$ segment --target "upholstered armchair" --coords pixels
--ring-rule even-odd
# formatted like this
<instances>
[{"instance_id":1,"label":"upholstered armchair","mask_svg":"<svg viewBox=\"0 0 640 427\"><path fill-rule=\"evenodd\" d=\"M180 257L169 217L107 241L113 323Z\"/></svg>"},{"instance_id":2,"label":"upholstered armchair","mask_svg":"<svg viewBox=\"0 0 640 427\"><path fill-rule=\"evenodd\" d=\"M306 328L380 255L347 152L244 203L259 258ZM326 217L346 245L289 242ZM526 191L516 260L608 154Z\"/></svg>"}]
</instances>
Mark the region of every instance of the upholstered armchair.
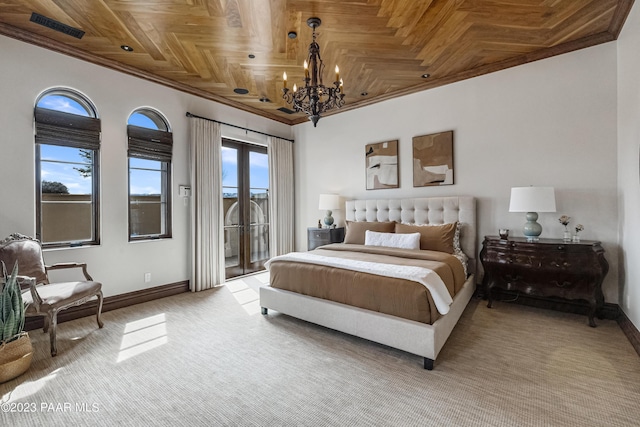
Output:
<instances>
[{"instance_id":1,"label":"upholstered armchair","mask_svg":"<svg viewBox=\"0 0 640 427\"><path fill-rule=\"evenodd\" d=\"M49 266L44 264L40 242L30 237L15 233L0 242L0 259L10 270L17 260L18 263L18 272L23 292L22 296L26 307L24 316L44 316L44 332L49 331L51 355L56 357L57 351L56 340L57 316L60 311L75 306L83 304L92 299L97 298L98 302L97 313L97 321L99 328L103 327L101 316L103 297L100 283L93 280L87 271L86 264L82 263L62 263ZM48 271L68 268L81 268L86 280L57 283L49 283Z\"/></svg>"}]
</instances>

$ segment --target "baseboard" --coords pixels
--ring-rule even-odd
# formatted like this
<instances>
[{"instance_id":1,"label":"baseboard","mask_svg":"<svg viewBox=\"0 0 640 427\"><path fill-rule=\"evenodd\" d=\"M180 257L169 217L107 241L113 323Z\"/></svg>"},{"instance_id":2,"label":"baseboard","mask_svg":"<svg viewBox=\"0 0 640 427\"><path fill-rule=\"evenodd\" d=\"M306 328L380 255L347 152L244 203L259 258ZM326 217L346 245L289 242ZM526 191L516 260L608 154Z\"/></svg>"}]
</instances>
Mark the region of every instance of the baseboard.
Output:
<instances>
[{"instance_id":1,"label":"baseboard","mask_svg":"<svg viewBox=\"0 0 640 427\"><path fill-rule=\"evenodd\" d=\"M628 339L631 344L640 356L640 331L636 327L629 319L624 312L625 311L620 310L620 315L618 319L618 323Z\"/></svg>"},{"instance_id":2,"label":"baseboard","mask_svg":"<svg viewBox=\"0 0 640 427\"><path fill-rule=\"evenodd\" d=\"M189 291L189 280L160 286L103 298L103 313L109 311L119 309L125 307L187 292ZM97 301L91 301L80 306L76 306L62 311L58 314L58 323L60 323L96 314L97 306ZM25 330L28 331L43 328L43 317L38 316L25 318Z\"/></svg>"}]
</instances>

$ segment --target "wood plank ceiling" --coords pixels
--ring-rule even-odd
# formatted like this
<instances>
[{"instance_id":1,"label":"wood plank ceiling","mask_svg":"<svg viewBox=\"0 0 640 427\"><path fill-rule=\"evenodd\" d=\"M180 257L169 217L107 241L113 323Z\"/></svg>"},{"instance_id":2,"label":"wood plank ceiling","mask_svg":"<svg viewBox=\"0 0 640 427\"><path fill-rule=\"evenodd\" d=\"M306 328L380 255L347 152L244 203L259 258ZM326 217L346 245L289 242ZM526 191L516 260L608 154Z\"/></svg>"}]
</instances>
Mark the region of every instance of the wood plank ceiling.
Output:
<instances>
[{"instance_id":1,"label":"wood plank ceiling","mask_svg":"<svg viewBox=\"0 0 640 427\"><path fill-rule=\"evenodd\" d=\"M333 80L327 73L338 63L344 83L346 105L339 112L606 42L616 40L634 0L313 0L0 0L0 34L41 46L289 124L296 124L308 120L305 115L283 113L277 108L288 107L282 99L282 73L287 71L289 85L303 80L302 62L306 58L312 30L305 24L308 17L317 16L323 20L317 32L328 80ZM78 39L30 21L32 11L84 31L86 35ZM234 94L234 88L246 88L249 94ZM121 45L132 46L133 52L122 51ZM287 37L290 31L297 32L297 39Z\"/></svg>"}]
</instances>

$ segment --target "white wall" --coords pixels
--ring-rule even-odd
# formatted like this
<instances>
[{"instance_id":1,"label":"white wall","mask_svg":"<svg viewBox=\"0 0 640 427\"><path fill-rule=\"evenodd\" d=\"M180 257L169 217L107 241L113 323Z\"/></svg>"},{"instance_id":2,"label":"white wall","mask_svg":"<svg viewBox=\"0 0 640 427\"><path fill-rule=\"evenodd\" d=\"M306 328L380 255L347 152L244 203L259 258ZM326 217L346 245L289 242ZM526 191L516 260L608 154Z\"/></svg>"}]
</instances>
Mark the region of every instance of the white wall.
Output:
<instances>
[{"instance_id":1,"label":"white wall","mask_svg":"<svg viewBox=\"0 0 640 427\"><path fill-rule=\"evenodd\" d=\"M96 247L50 250L45 252L45 263L69 261L87 262L94 279L102 281L105 297L189 279L190 272L189 263L189 208L178 195L178 185L189 183L188 154L188 121L184 114L188 112L287 138L292 137L289 126L117 72L81 61L5 37L0 35L0 202L0 238L14 232L35 235L35 206L33 112L35 100L41 92L51 87L66 86L76 89L88 96L98 108L102 123L101 172L101 245ZM127 150L126 123L130 113L140 106L150 106L159 110L168 118L174 133L173 172L173 239L129 243L127 223ZM223 127L223 136L241 136L244 140L263 141L261 136ZM152 282L144 283L144 272L152 273Z\"/></svg>"},{"instance_id":2,"label":"white wall","mask_svg":"<svg viewBox=\"0 0 640 427\"><path fill-rule=\"evenodd\" d=\"M524 214L507 212L511 186L554 186L556 191L558 213L541 213L539 221L544 227L542 237L562 237L563 226L557 221L561 214L572 216L572 225L580 223L586 226L581 238L602 241L611 268L603 286L606 302L618 303L618 252L616 74L616 44L608 43L381 103L320 119L317 129L305 123L294 127L296 164L297 249L306 249L306 227L314 226L324 213L317 209L319 193L337 193L346 198L392 198L452 195L472 195L478 198L479 243L485 235L496 235L499 228L509 228L517 236L525 222ZM454 130L454 162L455 184L451 186L412 188L412 137L448 130ZM399 138L400 189L365 190L365 144ZM344 211L333 215L343 224Z\"/></svg>"},{"instance_id":3,"label":"white wall","mask_svg":"<svg viewBox=\"0 0 640 427\"><path fill-rule=\"evenodd\" d=\"M639 154L640 132L640 85L638 81L640 74L640 53L637 48L640 44L640 6L636 1L617 42L618 54L618 176L619 198L619 229L621 246L619 266L620 272L620 304L623 310L636 327L640 330L640 257L640 223L638 219L640 210Z\"/></svg>"}]
</instances>

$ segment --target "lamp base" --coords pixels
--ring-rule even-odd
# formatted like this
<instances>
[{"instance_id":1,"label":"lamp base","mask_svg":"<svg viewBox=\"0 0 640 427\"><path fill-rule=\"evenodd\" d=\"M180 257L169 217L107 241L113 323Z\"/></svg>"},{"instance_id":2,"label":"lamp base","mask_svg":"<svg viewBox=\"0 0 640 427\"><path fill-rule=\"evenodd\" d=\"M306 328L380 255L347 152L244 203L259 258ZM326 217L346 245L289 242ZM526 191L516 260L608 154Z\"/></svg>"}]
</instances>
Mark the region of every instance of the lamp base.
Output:
<instances>
[{"instance_id":1,"label":"lamp base","mask_svg":"<svg viewBox=\"0 0 640 427\"><path fill-rule=\"evenodd\" d=\"M524 236L527 238L527 241L538 241L542 231L542 226L536 222L538 218L538 214L535 212L527 212L526 215L527 222L524 226L523 231Z\"/></svg>"},{"instance_id":2,"label":"lamp base","mask_svg":"<svg viewBox=\"0 0 640 427\"><path fill-rule=\"evenodd\" d=\"M334 222L334 218L332 216L332 212L331 210L327 210L326 213L326 215L323 220L325 225L328 227L329 229Z\"/></svg>"}]
</instances>

